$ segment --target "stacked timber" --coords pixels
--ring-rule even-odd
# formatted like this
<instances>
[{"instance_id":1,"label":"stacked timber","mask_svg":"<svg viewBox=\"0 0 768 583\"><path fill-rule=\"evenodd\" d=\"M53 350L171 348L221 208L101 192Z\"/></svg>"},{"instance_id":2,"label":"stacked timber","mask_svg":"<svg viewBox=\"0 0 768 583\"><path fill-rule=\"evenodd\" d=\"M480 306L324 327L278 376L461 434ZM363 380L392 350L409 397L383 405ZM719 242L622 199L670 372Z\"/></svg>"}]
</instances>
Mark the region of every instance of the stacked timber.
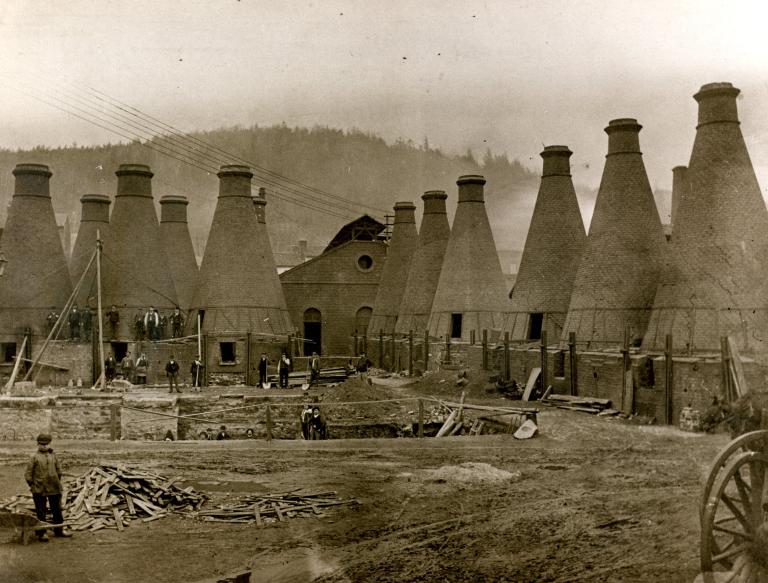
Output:
<instances>
[{"instance_id":1,"label":"stacked timber","mask_svg":"<svg viewBox=\"0 0 768 583\"><path fill-rule=\"evenodd\" d=\"M333 368L321 369L318 379L313 384L313 386L322 385L332 385L344 382L349 377L349 371L344 367L335 367ZM289 373L288 382L289 388L303 385L309 383L310 375L310 371L301 371ZM268 376L268 381L276 388L279 383L279 375L272 374Z\"/></svg>"},{"instance_id":2,"label":"stacked timber","mask_svg":"<svg viewBox=\"0 0 768 583\"><path fill-rule=\"evenodd\" d=\"M443 423L435 437L453 436L466 434L472 436L483 434L514 434L528 419L536 424L538 409L531 407L517 407L478 405L465 403L463 393L459 403L439 401L444 410L448 412Z\"/></svg>"},{"instance_id":3,"label":"stacked timber","mask_svg":"<svg viewBox=\"0 0 768 583\"><path fill-rule=\"evenodd\" d=\"M65 519L73 530L98 530L102 528L113 528L120 531L134 520L149 522L166 516L172 512L190 512L198 509L207 501L207 495L195 492L192 487L182 488L176 485L182 478L169 479L134 467L119 465L101 465L93 468L67 485Z\"/></svg>"},{"instance_id":4,"label":"stacked timber","mask_svg":"<svg viewBox=\"0 0 768 583\"><path fill-rule=\"evenodd\" d=\"M571 410L594 414L598 414L604 412L607 414L611 410L611 400L584 396L575 396L567 395L551 394L541 401L544 404L551 405L561 409Z\"/></svg>"},{"instance_id":5,"label":"stacked timber","mask_svg":"<svg viewBox=\"0 0 768 583\"><path fill-rule=\"evenodd\" d=\"M336 491L315 493L304 493L290 492L261 495L251 495L239 498L233 504L221 505L217 508L198 512L196 516L205 521L235 523L255 523L258 527L266 524L285 521L289 518L314 516L322 514L322 510L335 506L354 504L359 504L356 499L341 500L336 497Z\"/></svg>"},{"instance_id":6,"label":"stacked timber","mask_svg":"<svg viewBox=\"0 0 768 583\"><path fill-rule=\"evenodd\" d=\"M71 530L81 531L86 530L94 531L106 528L121 531L133 521L150 522L173 513L184 513L199 510L208 499L207 495L195 491L192 487L182 488L176 485L182 478L170 479L132 466L103 464L92 468L76 479L64 483L64 520ZM29 495L15 497L0 507L16 512L33 510L34 506Z\"/></svg>"}]
</instances>

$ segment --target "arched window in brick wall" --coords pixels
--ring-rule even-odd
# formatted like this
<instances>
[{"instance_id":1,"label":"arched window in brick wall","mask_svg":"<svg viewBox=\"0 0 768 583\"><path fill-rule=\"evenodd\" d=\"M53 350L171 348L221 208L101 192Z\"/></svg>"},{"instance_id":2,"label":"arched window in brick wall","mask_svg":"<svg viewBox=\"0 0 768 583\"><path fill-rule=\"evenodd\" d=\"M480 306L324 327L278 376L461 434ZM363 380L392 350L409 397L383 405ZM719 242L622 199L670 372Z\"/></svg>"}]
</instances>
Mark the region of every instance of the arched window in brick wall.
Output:
<instances>
[{"instance_id":1,"label":"arched window in brick wall","mask_svg":"<svg viewBox=\"0 0 768 583\"><path fill-rule=\"evenodd\" d=\"M311 356L314 351L320 356L322 353L322 314L317 308L308 308L304 313L303 321L304 325L304 356Z\"/></svg>"},{"instance_id":2,"label":"arched window in brick wall","mask_svg":"<svg viewBox=\"0 0 768 583\"><path fill-rule=\"evenodd\" d=\"M364 306L357 310L355 318L355 332L360 335L365 335L372 315L372 307Z\"/></svg>"}]
</instances>

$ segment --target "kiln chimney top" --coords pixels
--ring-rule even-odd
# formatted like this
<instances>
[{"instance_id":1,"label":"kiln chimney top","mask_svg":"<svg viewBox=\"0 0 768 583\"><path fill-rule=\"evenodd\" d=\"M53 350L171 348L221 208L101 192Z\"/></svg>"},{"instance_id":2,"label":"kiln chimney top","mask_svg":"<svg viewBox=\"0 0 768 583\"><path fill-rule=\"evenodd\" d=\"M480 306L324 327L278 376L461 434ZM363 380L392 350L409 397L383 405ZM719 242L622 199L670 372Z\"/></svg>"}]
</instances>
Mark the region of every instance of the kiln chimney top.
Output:
<instances>
[{"instance_id":1,"label":"kiln chimney top","mask_svg":"<svg viewBox=\"0 0 768 583\"><path fill-rule=\"evenodd\" d=\"M699 103L698 122L698 127L710 123L726 122L735 123L739 123L737 110L736 99L740 92L738 88L733 87L732 83L722 82L704 84L699 91L694 95L694 99Z\"/></svg>"},{"instance_id":2,"label":"kiln chimney top","mask_svg":"<svg viewBox=\"0 0 768 583\"><path fill-rule=\"evenodd\" d=\"M463 175L458 178L457 183L459 192L458 203L469 202L484 202L484 186L486 182L485 178L480 175Z\"/></svg>"},{"instance_id":3,"label":"kiln chimney top","mask_svg":"<svg viewBox=\"0 0 768 583\"><path fill-rule=\"evenodd\" d=\"M161 210L161 223L172 222L176 222L187 223L187 205L190 203L186 197L178 195L167 195L160 198Z\"/></svg>"},{"instance_id":4,"label":"kiln chimney top","mask_svg":"<svg viewBox=\"0 0 768 583\"><path fill-rule=\"evenodd\" d=\"M395 214L394 223L415 223L415 205L409 201L395 202L394 208Z\"/></svg>"},{"instance_id":5,"label":"kiln chimney top","mask_svg":"<svg viewBox=\"0 0 768 583\"><path fill-rule=\"evenodd\" d=\"M115 173L118 178L117 191L116 196L140 196L152 198L152 192L151 181L153 174L149 166L141 164L121 164Z\"/></svg>"},{"instance_id":6,"label":"kiln chimney top","mask_svg":"<svg viewBox=\"0 0 768 583\"><path fill-rule=\"evenodd\" d=\"M86 194L81 197L80 200L82 206L81 211L81 222L86 222L90 221L108 223L109 221L109 207L111 200L108 196L100 194Z\"/></svg>"},{"instance_id":7,"label":"kiln chimney top","mask_svg":"<svg viewBox=\"0 0 768 583\"><path fill-rule=\"evenodd\" d=\"M440 190L430 190L432 191L427 191L421 196L424 204L424 214L447 214L446 207L447 192Z\"/></svg>"},{"instance_id":8,"label":"kiln chimney top","mask_svg":"<svg viewBox=\"0 0 768 583\"><path fill-rule=\"evenodd\" d=\"M16 165L12 172L15 177L15 185L14 196L39 196L50 197L49 180L52 175L47 165L28 163L21 163Z\"/></svg>"},{"instance_id":9,"label":"kiln chimney top","mask_svg":"<svg viewBox=\"0 0 768 583\"><path fill-rule=\"evenodd\" d=\"M540 155L543 159L543 166L542 177L553 176L571 176L569 160L573 152L565 145L553 145L551 146L546 146Z\"/></svg>"},{"instance_id":10,"label":"kiln chimney top","mask_svg":"<svg viewBox=\"0 0 768 583\"><path fill-rule=\"evenodd\" d=\"M220 180L219 197L246 197L251 198L251 181L253 174L248 166L242 165L222 165L217 175Z\"/></svg>"},{"instance_id":11,"label":"kiln chimney top","mask_svg":"<svg viewBox=\"0 0 768 583\"><path fill-rule=\"evenodd\" d=\"M608 151L607 156L618 154L634 153L639 154L641 153L639 142L639 133L642 128L635 118L618 118L610 121L604 131L609 135Z\"/></svg>"}]
</instances>

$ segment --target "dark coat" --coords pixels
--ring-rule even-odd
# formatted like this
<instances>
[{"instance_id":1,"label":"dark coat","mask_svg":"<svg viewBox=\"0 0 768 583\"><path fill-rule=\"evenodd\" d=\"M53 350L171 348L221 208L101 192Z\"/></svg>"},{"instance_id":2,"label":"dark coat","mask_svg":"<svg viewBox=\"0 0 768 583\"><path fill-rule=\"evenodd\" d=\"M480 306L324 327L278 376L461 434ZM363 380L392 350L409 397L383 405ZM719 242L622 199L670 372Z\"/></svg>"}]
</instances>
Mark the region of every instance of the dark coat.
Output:
<instances>
[{"instance_id":1,"label":"dark coat","mask_svg":"<svg viewBox=\"0 0 768 583\"><path fill-rule=\"evenodd\" d=\"M52 495L61 494L61 484L60 480L62 474L58 460L50 447L45 452L37 451L32 457L25 471L25 479L33 494Z\"/></svg>"},{"instance_id":2,"label":"dark coat","mask_svg":"<svg viewBox=\"0 0 768 583\"><path fill-rule=\"evenodd\" d=\"M173 360L174 361L169 361L166 365L165 369L168 376L177 376L179 369L179 365L177 361Z\"/></svg>"}]
</instances>

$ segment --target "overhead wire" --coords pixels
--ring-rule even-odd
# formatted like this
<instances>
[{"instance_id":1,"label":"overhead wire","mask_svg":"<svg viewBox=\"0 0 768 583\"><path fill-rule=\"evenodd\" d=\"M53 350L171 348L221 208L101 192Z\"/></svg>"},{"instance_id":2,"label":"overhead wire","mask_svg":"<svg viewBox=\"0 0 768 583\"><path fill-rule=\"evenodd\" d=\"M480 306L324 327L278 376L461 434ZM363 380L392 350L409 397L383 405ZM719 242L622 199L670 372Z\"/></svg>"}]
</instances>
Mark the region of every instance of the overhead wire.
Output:
<instances>
[{"instance_id":1,"label":"overhead wire","mask_svg":"<svg viewBox=\"0 0 768 583\"><path fill-rule=\"evenodd\" d=\"M97 98L109 103L130 115L154 122L173 134L182 137L211 150L219 152L228 158L233 158L248 164L253 169L268 174L278 179L291 183L320 195L335 199L345 204L349 204L381 213L386 211L364 203L360 203L312 186L286 176L259 165L253 162L200 139L158 119L134 107L91 87L87 88Z\"/></svg>"},{"instance_id":2,"label":"overhead wire","mask_svg":"<svg viewBox=\"0 0 768 583\"><path fill-rule=\"evenodd\" d=\"M54 103L43 97L18 89L24 94L45 104L132 141L139 139L140 145L170 157L203 171L207 174L217 174L219 169L208 162L193 158L186 153L164 145L153 140L156 136L149 137L137 133L131 129L89 112L75 105L54 97L48 98L59 102ZM281 191L279 193L287 202L313 210L346 219L350 216L349 212L340 212L335 209L322 206L323 201L313 200L309 201L297 198L291 190L284 192L285 187L276 182L269 181ZM83 116L94 116L94 120Z\"/></svg>"},{"instance_id":3,"label":"overhead wire","mask_svg":"<svg viewBox=\"0 0 768 583\"><path fill-rule=\"evenodd\" d=\"M99 111L117 122L124 123L141 132L148 132L150 136L142 136L156 143L162 139L175 147L185 150L184 155L202 162L201 157L217 166L234 161L240 161L249 165L259 180L280 189L287 190L293 194L311 198L314 202L323 205L333 205L338 209L339 204L343 204L345 211L359 212L348 208L350 205L362 209L367 209L377 214L386 212L381 209L321 190L263 167L253 162L184 132L138 109L112 97L96 89L89 87L87 91L73 86L73 90L86 95L87 99L77 95L70 89L67 93L59 88L58 93L63 94L69 99L75 100L94 111L97 105L94 100L99 100ZM310 195L296 188L304 189L314 194ZM294 200L295 204L300 204L306 200ZM103 106L114 108L106 112ZM316 195L322 196L332 200L324 200ZM287 186L284 182L296 186ZM120 126L124 130L128 131L124 126Z\"/></svg>"}]
</instances>

